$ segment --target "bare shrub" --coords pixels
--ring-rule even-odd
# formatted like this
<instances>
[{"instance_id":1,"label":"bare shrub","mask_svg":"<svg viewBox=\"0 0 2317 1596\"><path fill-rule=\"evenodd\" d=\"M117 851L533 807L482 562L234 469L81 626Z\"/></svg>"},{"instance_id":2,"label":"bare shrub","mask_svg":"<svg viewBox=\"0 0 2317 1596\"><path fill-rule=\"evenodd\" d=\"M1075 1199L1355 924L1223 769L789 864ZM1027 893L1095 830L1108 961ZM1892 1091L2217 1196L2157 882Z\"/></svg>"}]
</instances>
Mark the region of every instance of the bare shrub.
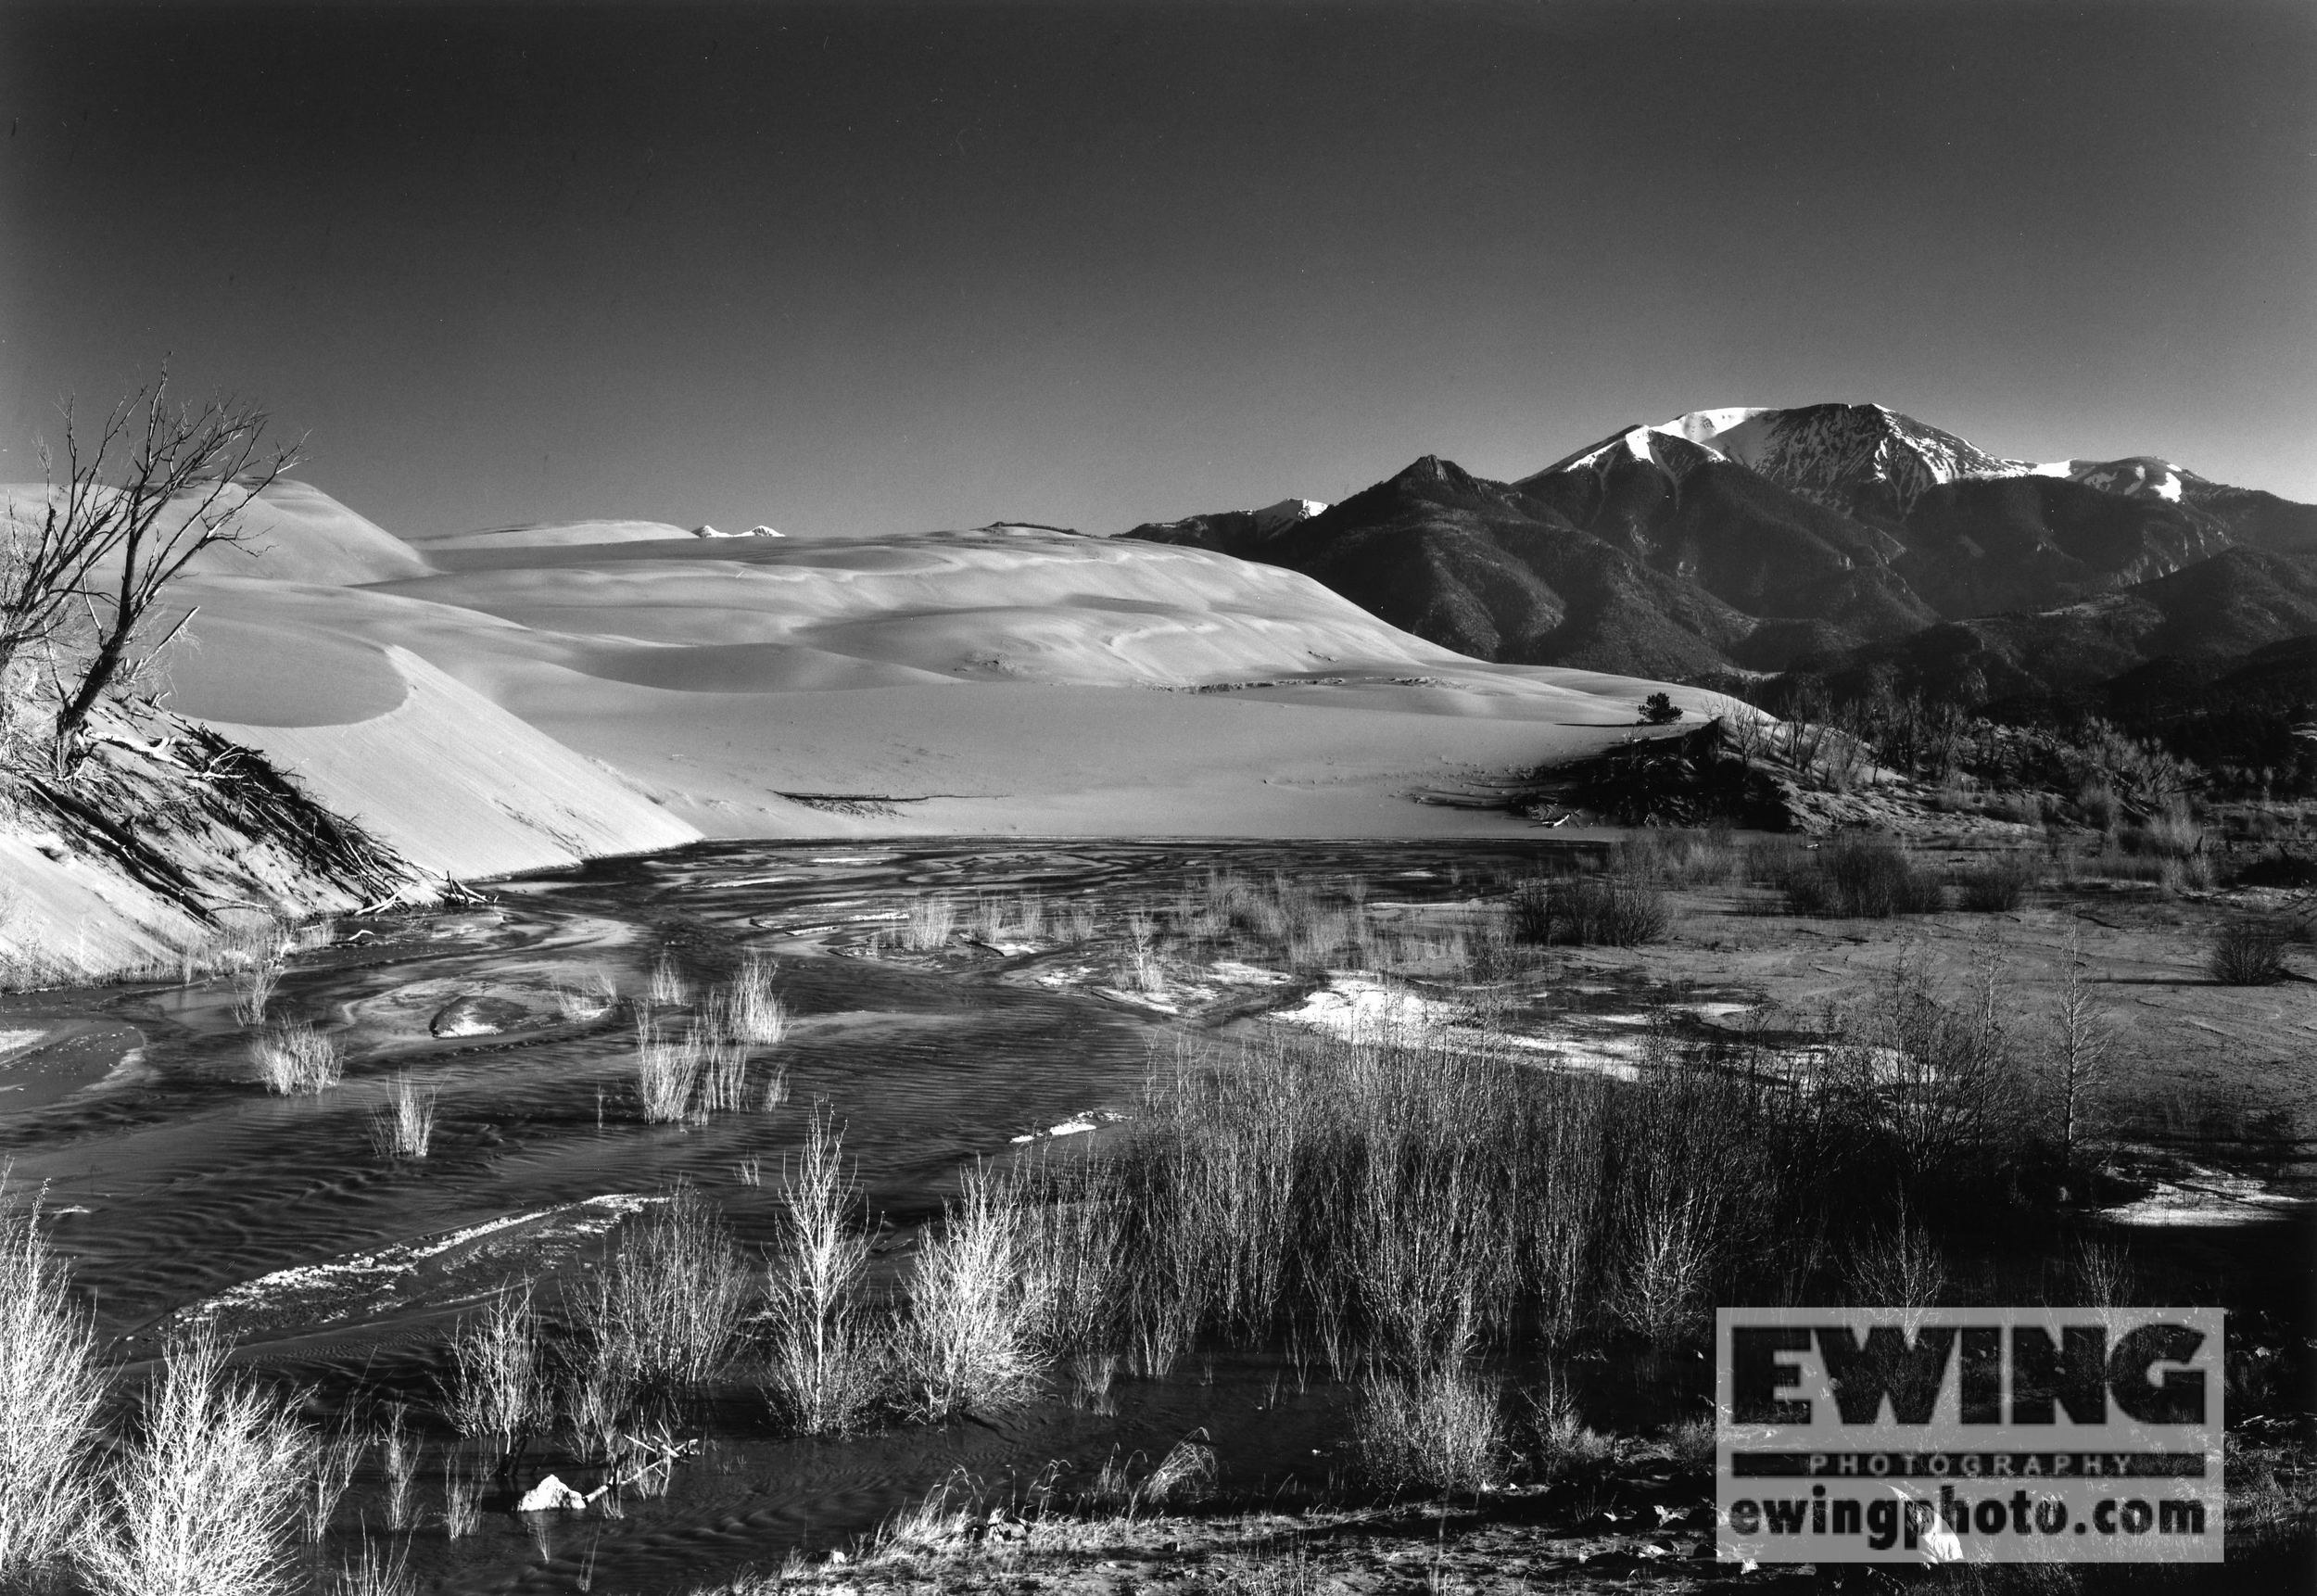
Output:
<instances>
[{"instance_id":1,"label":"bare shrub","mask_svg":"<svg viewBox=\"0 0 2317 1596\"><path fill-rule=\"evenodd\" d=\"M2235 986L2257 986L2275 984L2286 979L2285 953L2290 942L2285 926L2272 919L2241 915L2226 921L2214 932L2208 956L2208 969L2218 983Z\"/></svg>"},{"instance_id":2,"label":"bare shrub","mask_svg":"<svg viewBox=\"0 0 2317 1596\"><path fill-rule=\"evenodd\" d=\"M1122 941L1117 946L1114 956L1114 981L1121 991L1150 994L1163 991L1166 983L1163 962L1152 943L1146 939Z\"/></svg>"},{"instance_id":3,"label":"bare shrub","mask_svg":"<svg viewBox=\"0 0 2317 1596\"><path fill-rule=\"evenodd\" d=\"M595 1290L576 1304L578 1321L596 1364L618 1371L628 1386L651 1392L681 1392L698 1388L720 1372L733 1349L740 1324L753 1294L753 1283L716 1205L686 1184L626 1222L595 1278Z\"/></svg>"},{"instance_id":4,"label":"bare shrub","mask_svg":"<svg viewBox=\"0 0 2317 1596\"><path fill-rule=\"evenodd\" d=\"M1047 1361L1034 1340L1040 1309L1027 1289L1024 1266L1029 1227L1020 1185L979 1163L963 1173L959 1197L946 1204L941 1232L921 1245L912 1272L898 1346L916 1412L928 1420L942 1420L966 1412L987 1412L1014 1405L1032 1394Z\"/></svg>"},{"instance_id":5,"label":"bare shrub","mask_svg":"<svg viewBox=\"0 0 2317 1596\"><path fill-rule=\"evenodd\" d=\"M1356 1432L1358 1450L1364 1472L1386 1487L1418 1486L1443 1492L1477 1492L1500 1479L1505 1443L1500 1400L1497 1387L1461 1360L1447 1360L1412 1376L1374 1376L1362 1384Z\"/></svg>"},{"instance_id":6,"label":"bare shrub","mask_svg":"<svg viewBox=\"0 0 2317 1596\"><path fill-rule=\"evenodd\" d=\"M1964 869L1956 878L1958 907L1976 913L2009 912L2019 908L2041 877L2031 857L2012 853Z\"/></svg>"},{"instance_id":7,"label":"bare shrub","mask_svg":"<svg viewBox=\"0 0 2317 1596\"><path fill-rule=\"evenodd\" d=\"M276 1023L250 1045L250 1057L262 1083L276 1095L316 1095L339 1085L344 1066L333 1040L303 1020L292 1020Z\"/></svg>"},{"instance_id":8,"label":"bare shrub","mask_svg":"<svg viewBox=\"0 0 2317 1596\"><path fill-rule=\"evenodd\" d=\"M1703 1328L1716 1288L1761 1230L1768 1205L1760 1159L1763 1149L1745 1145L1743 1126L1760 1111L1738 1085L1682 1062L1665 1032L1654 1030L1646 1039L1640 1089L1615 1100L1602 1137L1612 1175L1607 1200L1612 1206L1604 1260L1604 1304L1618 1322L1655 1345L1673 1344ZM1716 1178L1698 1178L1710 1168Z\"/></svg>"},{"instance_id":9,"label":"bare shrub","mask_svg":"<svg viewBox=\"0 0 2317 1596\"><path fill-rule=\"evenodd\" d=\"M2061 964L2061 983L2047 1020L2044 1058L2055 1130L2064 1168L2072 1171L2108 1072L2115 1034L2094 998L2082 953L2079 922L2070 920Z\"/></svg>"},{"instance_id":10,"label":"bare shrub","mask_svg":"<svg viewBox=\"0 0 2317 1596\"><path fill-rule=\"evenodd\" d=\"M643 1119L649 1123L676 1123L687 1118L695 1087L705 1063L705 1049L698 1030L690 1027L675 1039L663 1038L658 1020L646 1008L637 1018L637 1075L639 1098Z\"/></svg>"},{"instance_id":11,"label":"bare shrub","mask_svg":"<svg viewBox=\"0 0 2317 1596\"><path fill-rule=\"evenodd\" d=\"M1962 1177L1983 1168L2011 1144L2020 1104L2011 1087L2011 1048L1995 993L2001 971L1992 969L1981 994L1959 1002L1912 958L1902 958L1866 1000L1836 1018L1825 1087L1832 1102L1847 1116L1859 1141L1893 1158L1901 1181Z\"/></svg>"},{"instance_id":12,"label":"bare shrub","mask_svg":"<svg viewBox=\"0 0 2317 1596\"><path fill-rule=\"evenodd\" d=\"M421 1458L421 1443L409 1430L405 1407L399 1402L388 1406L388 1422L379 1442L385 1494L382 1509L387 1528L399 1532L411 1528L416 1518L415 1483Z\"/></svg>"},{"instance_id":13,"label":"bare shrub","mask_svg":"<svg viewBox=\"0 0 2317 1596\"><path fill-rule=\"evenodd\" d=\"M29 1587L56 1569L95 1505L95 1423L106 1392L89 1315L72 1301L68 1268L55 1257L40 1227L40 1200L11 1199L0 1185L0 1589Z\"/></svg>"},{"instance_id":14,"label":"bare shrub","mask_svg":"<svg viewBox=\"0 0 2317 1596\"><path fill-rule=\"evenodd\" d=\"M938 951L947 946L956 924L956 904L946 894L922 893L911 900L902 935L903 945L911 951L923 952Z\"/></svg>"},{"instance_id":15,"label":"bare shrub","mask_svg":"<svg viewBox=\"0 0 2317 1596\"><path fill-rule=\"evenodd\" d=\"M859 1194L843 1169L841 1134L826 1111L817 1111L809 1121L804 1147L781 1180L779 1240L769 1255L766 1283L769 1311L766 1378L772 1407L787 1422L807 1435L845 1434L861 1423L878 1396L879 1371L861 1312L860 1291L868 1259L868 1242L852 1218Z\"/></svg>"},{"instance_id":16,"label":"bare shrub","mask_svg":"<svg viewBox=\"0 0 2317 1596\"><path fill-rule=\"evenodd\" d=\"M1870 1232L1855 1248L1845 1273L1847 1291L1857 1306L1918 1311L1936 1306L1946 1286L1948 1276L1944 1257L1926 1229L1912 1220L1903 1200L1892 1225Z\"/></svg>"},{"instance_id":17,"label":"bare shrub","mask_svg":"<svg viewBox=\"0 0 2317 1596\"><path fill-rule=\"evenodd\" d=\"M1285 1342L1290 1358L1346 1372L1372 1360L1412 1373L1536 1325L1556 1342L1585 1329L1605 1300L1631 1300L1647 1333L1675 1340L1698 1324L1702 1309L1740 1279L1800 1268L1846 1174L1840 1095L1778 1077L1652 1061L1639 1085L1535 1070L1512 1058L1445 1049L1421 1037L1307 1044L1275 1036L1221 1058L1186 1052L1153 1074L1140 1112L1067 1168L1027 1171L1025 1285L1039 1308L1035 1344L1051 1353L1126 1351L1144 1373L1161 1373L1206 1335L1244 1345Z\"/></svg>"},{"instance_id":18,"label":"bare shrub","mask_svg":"<svg viewBox=\"0 0 2317 1596\"><path fill-rule=\"evenodd\" d=\"M309 1480L309 1500L306 1514L308 1538L318 1543L326 1537L336 1511L370 1444L370 1438L348 1412L343 1415L336 1428L313 1447Z\"/></svg>"},{"instance_id":19,"label":"bare shrub","mask_svg":"<svg viewBox=\"0 0 2317 1596\"><path fill-rule=\"evenodd\" d=\"M1066 1169L1040 1171L1037 1197L1027 1209L1022 1266L1028 1292L1039 1309L1038 1339L1051 1350L1079 1352L1115 1346L1119 1333L1116 1311L1125 1262L1121 1249L1128 1212L1125 1196L1107 1182L1105 1169L1088 1160Z\"/></svg>"},{"instance_id":20,"label":"bare shrub","mask_svg":"<svg viewBox=\"0 0 2317 1596\"><path fill-rule=\"evenodd\" d=\"M2071 1306L2111 1308L2130 1305L2137 1289L2137 1273L2128 1249L2121 1240L2085 1236L2079 1240L2070 1261Z\"/></svg>"},{"instance_id":21,"label":"bare shrub","mask_svg":"<svg viewBox=\"0 0 2317 1596\"><path fill-rule=\"evenodd\" d=\"M515 1455L542 1413L544 1404L538 1327L530 1283L506 1286L484 1310L462 1322L452 1340L448 1417L462 1436L491 1445L502 1459Z\"/></svg>"},{"instance_id":22,"label":"bare shrub","mask_svg":"<svg viewBox=\"0 0 2317 1596\"><path fill-rule=\"evenodd\" d=\"M1526 1425L1538 1472L1549 1478L1557 1478L1607 1460L1614 1452L1614 1441L1585 1425L1572 1385L1562 1369L1549 1365L1542 1381L1524 1394Z\"/></svg>"},{"instance_id":23,"label":"bare shrub","mask_svg":"<svg viewBox=\"0 0 2317 1596\"><path fill-rule=\"evenodd\" d=\"M636 1393L625 1372L601 1355L601 1348L589 1344L559 1386L560 1412L576 1455L597 1463L611 1461L618 1448L621 1426L627 1421Z\"/></svg>"},{"instance_id":24,"label":"bare shrub","mask_svg":"<svg viewBox=\"0 0 2317 1596\"><path fill-rule=\"evenodd\" d=\"M306 1475L310 1439L295 1422L288 1403L227 1374L225 1347L212 1336L199 1334L171 1341L145 1400L138 1429L122 1447L108 1476L106 1508L82 1544L83 1576L97 1596L263 1596L293 1588L295 1565L293 1544Z\"/></svg>"},{"instance_id":25,"label":"bare shrub","mask_svg":"<svg viewBox=\"0 0 2317 1596\"><path fill-rule=\"evenodd\" d=\"M438 1091L436 1087L418 1088L407 1070L398 1074L389 1087L386 1103L371 1111L369 1133L372 1145L380 1157L394 1160L423 1160L428 1157L437 1113Z\"/></svg>"},{"instance_id":26,"label":"bare shrub","mask_svg":"<svg viewBox=\"0 0 2317 1596\"><path fill-rule=\"evenodd\" d=\"M457 1540L475 1534L480 1527L480 1508L484 1484L483 1477L463 1468L454 1451L446 1455L444 1465L444 1503L443 1523L447 1539Z\"/></svg>"}]
</instances>

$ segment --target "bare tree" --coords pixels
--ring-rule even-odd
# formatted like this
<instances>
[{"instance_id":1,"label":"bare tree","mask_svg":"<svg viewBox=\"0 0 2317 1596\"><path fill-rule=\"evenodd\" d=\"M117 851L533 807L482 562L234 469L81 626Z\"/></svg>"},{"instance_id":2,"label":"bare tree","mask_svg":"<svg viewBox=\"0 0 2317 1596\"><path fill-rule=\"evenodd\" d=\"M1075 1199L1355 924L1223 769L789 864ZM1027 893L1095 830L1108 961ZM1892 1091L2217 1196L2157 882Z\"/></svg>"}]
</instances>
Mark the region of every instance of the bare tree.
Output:
<instances>
[{"instance_id":1,"label":"bare tree","mask_svg":"<svg viewBox=\"0 0 2317 1596\"><path fill-rule=\"evenodd\" d=\"M55 695L54 755L59 770L70 770L87 718L108 693L133 678L191 615L157 640L146 635L146 624L168 588L204 548L244 541L239 519L247 503L298 462L297 446L265 447L266 412L226 398L196 406L171 403L166 372L114 406L93 439L83 434L70 403L66 405L62 468L45 444L41 449L48 498L35 532L17 523L0 567L0 673L35 651L45 655Z\"/></svg>"},{"instance_id":2,"label":"bare tree","mask_svg":"<svg viewBox=\"0 0 2317 1596\"><path fill-rule=\"evenodd\" d=\"M2053 1103L2064 1167L2072 1171L2095 1096L2107 1071L2113 1035L2092 994L2082 956L2080 925L2071 919L2062 959L2062 982L2050 1017L2047 1056Z\"/></svg>"}]
</instances>

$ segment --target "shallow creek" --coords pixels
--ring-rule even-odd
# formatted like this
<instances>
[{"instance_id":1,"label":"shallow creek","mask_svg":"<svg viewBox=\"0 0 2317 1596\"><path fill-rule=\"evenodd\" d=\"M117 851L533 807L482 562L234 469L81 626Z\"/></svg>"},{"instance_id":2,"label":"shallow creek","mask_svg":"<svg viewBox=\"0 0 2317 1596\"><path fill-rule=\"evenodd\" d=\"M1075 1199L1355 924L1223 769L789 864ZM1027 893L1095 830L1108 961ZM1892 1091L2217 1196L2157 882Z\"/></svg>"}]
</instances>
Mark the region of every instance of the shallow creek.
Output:
<instances>
[{"instance_id":1,"label":"shallow creek","mask_svg":"<svg viewBox=\"0 0 2317 1596\"><path fill-rule=\"evenodd\" d=\"M1102 987L1103 951L969 949L941 956L866 956L872 935L892 948L905 906L920 890L1094 898L1108 935L1125 906L1163 901L1205 868L1365 878L1379 912L1416 915L1471 898L1476 885L1535 866L1551 845L715 844L494 885L482 906L340 926L338 942L295 960L269 1010L329 1029L348 1060L344 1085L316 1097L270 1097L255 1083L229 982L56 992L0 998L0 1148L14 1192L45 1183L57 1237L95 1298L102 1331L133 1364L184 1318L211 1318L239 1340L245 1363L313 1388L318 1418L358 1392L407 1400L427 1443L411 1564L427 1590L681 1591L805 1549L837 1548L963 1469L985 1488L1025 1489L1057 1465L1083 1480L1115 1452L1150 1461L1202 1427L1221 1456L1226 1486L1273 1492L1322 1489L1345 1472L1348 1392L1261 1355L1191 1360L1165 1381L1119 1380L1103 1401L1057 1398L1004 1419L817 1443L778 1438L754 1402L728 1401L665 1497L626 1500L624 1516L486 1514L478 1534L450 1544L438 1526L446 1431L435 1420L443 1345L460 1313L509 1279L583 1268L620 1215L680 1178L715 1197L747 1247L769 1239L772 1193L741 1178L750 1159L771 1180L817 1103L841 1121L872 1212L886 1218L886 1267L971 1158L1133 1108L1153 1058L1170 1056L1181 1034L1251 1024L1253 1013L1310 1004L1312 990L1256 973L1187 1020ZM695 986L725 977L745 949L770 955L791 1025L772 1057L786 1069L790 1101L686 1125L645 1125L634 1104L635 1034L625 1010L574 1023L556 1008L552 991L600 971L635 996L664 956ZM1707 1372L1690 1363L1587 1369L1587 1413L1596 1424L1656 1425L1699 1411ZM389 1080L403 1070L441 1095L432 1156L397 1167L373 1151L367 1132ZM1609 1032L1639 1005L1678 1001L1692 1016L1726 1012L1744 994L1641 993L1611 983L1556 993L1559 1014ZM339 1514L383 1528L374 1463ZM2181 1241L2226 1260L2235 1231ZM333 1564L353 1544L343 1528L322 1554Z\"/></svg>"}]
</instances>

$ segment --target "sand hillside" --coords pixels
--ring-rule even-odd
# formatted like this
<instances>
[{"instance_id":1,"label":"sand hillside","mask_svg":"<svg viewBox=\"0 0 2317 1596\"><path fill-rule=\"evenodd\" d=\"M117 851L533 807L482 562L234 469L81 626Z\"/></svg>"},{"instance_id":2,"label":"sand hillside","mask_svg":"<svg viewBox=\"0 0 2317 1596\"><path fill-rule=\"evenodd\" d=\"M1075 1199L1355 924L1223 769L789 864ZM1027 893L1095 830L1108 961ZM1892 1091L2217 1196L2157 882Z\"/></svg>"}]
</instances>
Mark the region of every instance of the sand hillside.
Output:
<instances>
[{"instance_id":1,"label":"sand hillside","mask_svg":"<svg viewBox=\"0 0 2317 1596\"><path fill-rule=\"evenodd\" d=\"M167 671L171 707L260 748L431 868L479 875L710 837L984 833L1374 836L1511 831L1513 818L1413 803L1413 792L1583 754L1629 734L1639 699L1664 685L1577 671L1480 664L1385 625L1302 575L1203 551L1017 526L854 538L697 538L670 525L607 520L399 539L306 484L282 484L252 506L257 551L211 553L178 596L199 611ZM1715 695L1675 688L1675 701L1711 714Z\"/></svg>"}]
</instances>

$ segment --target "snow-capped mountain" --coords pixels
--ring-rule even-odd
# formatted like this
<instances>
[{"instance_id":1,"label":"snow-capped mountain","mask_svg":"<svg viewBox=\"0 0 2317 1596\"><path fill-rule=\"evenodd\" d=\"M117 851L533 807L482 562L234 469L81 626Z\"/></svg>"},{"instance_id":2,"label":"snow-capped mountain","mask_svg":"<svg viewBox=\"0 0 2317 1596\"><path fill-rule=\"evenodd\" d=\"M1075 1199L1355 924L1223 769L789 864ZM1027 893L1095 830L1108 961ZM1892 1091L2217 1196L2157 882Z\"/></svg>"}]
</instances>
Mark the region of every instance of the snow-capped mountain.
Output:
<instances>
[{"instance_id":1,"label":"snow-capped mountain","mask_svg":"<svg viewBox=\"0 0 2317 1596\"><path fill-rule=\"evenodd\" d=\"M1538 474L1597 466L1620 448L1631 458L1650 459L1679 476L1708 456L1740 463L1792 491L1839 511L1871 510L1904 514L1927 489L1957 480L2063 474L2028 462L1997 458L1960 437L1877 404L1831 403L1791 409L1740 407L1699 411L1631 430Z\"/></svg>"},{"instance_id":2,"label":"snow-capped mountain","mask_svg":"<svg viewBox=\"0 0 2317 1596\"><path fill-rule=\"evenodd\" d=\"M1323 513L1329 507L1326 501L1302 498L1290 498L1252 512L1255 529L1259 536L1273 536L1288 527Z\"/></svg>"},{"instance_id":3,"label":"snow-capped mountain","mask_svg":"<svg viewBox=\"0 0 2317 1596\"><path fill-rule=\"evenodd\" d=\"M2137 457L2110 461L2068 460L2039 464L2031 468L2033 475L2068 478L2105 491L2126 497L2155 499L2175 503L2182 502L2187 475L2174 463L2152 457Z\"/></svg>"},{"instance_id":4,"label":"snow-capped mountain","mask_svg":"<svg viewBox=\"0 0 2317 1596\"><path fill-rule=\"evenodd\" d=\"M1292 497L1257 510L1210 513L1162 523L1147 524L1129 535L1209 546L1253 545L1270 541L1329 510L1328 502L1311 499Z\"/></svg>"},{"instance_id":5,"label":"snow-capped mountain","mask_svg":"<svg viewBox=\"0 0 2317 1596\"><path fill-rule=\"evenodd\" d=\"M1682 678L1720 668L1831 670L1900 639L1991 616L2025 615L2030 632L2087 602L2143 619L2146 649L2184 654L2240 652L2297 631L2317 583L2317 508L2212 482L2153 455L2038 462L2007 458L1882 405L1833 403L1788 408L1722 407L1624 428L1518 482L1488 482L1432 456L1333 507L1303 500L1140 526L1128 536L1190 544L1302 571L1404 628L1477 657Z\"/></svg>"}]
</instances>

